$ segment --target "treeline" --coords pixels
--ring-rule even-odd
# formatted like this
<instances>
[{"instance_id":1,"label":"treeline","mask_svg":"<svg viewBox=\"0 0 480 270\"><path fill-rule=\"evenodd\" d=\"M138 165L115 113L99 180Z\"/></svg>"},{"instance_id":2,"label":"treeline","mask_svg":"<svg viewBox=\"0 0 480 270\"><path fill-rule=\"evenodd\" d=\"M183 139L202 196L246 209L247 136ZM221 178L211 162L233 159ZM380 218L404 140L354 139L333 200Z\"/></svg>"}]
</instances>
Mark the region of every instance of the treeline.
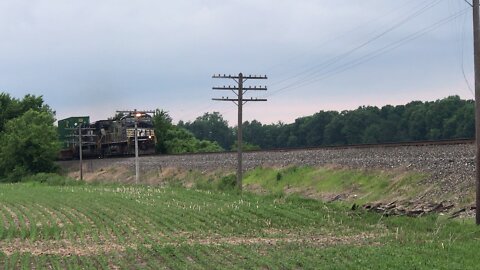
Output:
<instances>
[{"instance_id":1,"label":"treeline","mask_svg":"<svg viewBox=\"0 0 480 270\"><path fill-rule=\"evenodd\" d=\"M473 138L475 133L474 101L461 99L456 95L432 102L413 101L405 105L393 106L388 105L381 108L368 106L348 111L321 111L313 115L296 119L294 123L286 124L280 122L275 124L263 124L255 120L243 123L244 149L265 149L289 147L310 147L317 146L428 140L463 138ZM9 94L0 92L0 181L20 181L23 177L42 172L52 172L57 169L54 162L61 148L55 124L55 112L45 104L42 97L27 95L21 99L12 98ZM157 152L170 154L202 152L211 152L236 149L236 127L228 127L228 122L217 112L205 114L190 122L180 122L175 126L169 114L162 110L157 110L154 116L154 124L157 143Z\"/></svg>"},{"instance_id":2,"label":"treeline","mask_svg":"<svg viewBox=\"0 0 480 270\"><path fill-rule=\"evenodd\" d=\"M23 99L17 99L4 92L0 92L0 182L15 182L19 181L26 176L42 172L54 172L57 168L54 162L58 154L60 147L56 128L54 125L55 120L53 111L49 106L45 104L41 96L26 95Z\"/></svg>"},{"instance_id":3,"label":"treeline","mask_svg":"<svg viewBox=\"0 0 480 270\"><path fill-rule=\"evenodd\" d=\"M380 108L373 106L363 106L354 110L336 111L321 111L313 115L296 119L294 123L286 124L281 122L274 124L263 124L255 120L243 123L243 136L247 148L252 149L258 148L265 149L289 147L305 147L373 143L450 139L459 138L473 138L475 133L474 100L463 100L458 96L451 96L446 98L430 102L413 101L405 105L392 106L388 105ZM235 149L236 128L229 127L228 124L218 112L213 113L207 113L191 122L179 122L178 126L188 130L201 140L215 141L225 149Z\"/></svg>"}]
</instances>

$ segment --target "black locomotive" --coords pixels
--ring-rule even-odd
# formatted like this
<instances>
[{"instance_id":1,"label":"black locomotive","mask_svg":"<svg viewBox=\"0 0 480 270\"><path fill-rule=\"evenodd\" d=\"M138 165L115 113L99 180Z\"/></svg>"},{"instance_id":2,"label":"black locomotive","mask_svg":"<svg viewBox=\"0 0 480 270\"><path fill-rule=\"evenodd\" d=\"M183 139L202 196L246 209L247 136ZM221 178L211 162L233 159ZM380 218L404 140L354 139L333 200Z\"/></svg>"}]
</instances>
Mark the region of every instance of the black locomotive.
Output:
<instances>
[{"instance_id":1,"label":"black locomotive","mask_svg":"<svg viewBox=\"0 0 480 270\"><path fill-rule=\"evenodd\" d=\"M100 120L93 123L89 123L89 117L72 117L58 121L58 125L60 137L65 143L60 155L60 159L70 159L79 157L80 142L83 157L103 157L129 155L135 154L135 129L137 134L139 154L151 154L155 153L155 135L152 116L145 113L139 113L136 115L130 113L118 119ZM79 134L81 134L81 141L79 135Z\"/></svg>"}]
</instances>

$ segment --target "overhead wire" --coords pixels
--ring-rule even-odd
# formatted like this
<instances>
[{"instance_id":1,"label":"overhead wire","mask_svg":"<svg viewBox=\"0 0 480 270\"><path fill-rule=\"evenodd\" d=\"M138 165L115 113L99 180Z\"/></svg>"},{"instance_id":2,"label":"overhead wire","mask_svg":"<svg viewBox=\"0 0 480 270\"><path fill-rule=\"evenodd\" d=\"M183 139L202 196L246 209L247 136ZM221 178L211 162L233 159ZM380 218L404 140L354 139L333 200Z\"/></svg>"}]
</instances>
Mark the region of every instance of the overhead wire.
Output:
<instances>
[{"instance_id":1,"label":"overhead wire","mask_svg":"<svg viewBox=\"0 0 480 270\"><path fill-rule=\"evenodd\" d=\"M327 78L339 73L355 67L385 53L401 46L408 42L436 29L442 25L448 22L453 18L457 18L459 13L443 19L421 30L398 41L385 46L376 52L370 53L352 61L348 62L329 70L325 70L326 67L330 67L349 56L354 52L363 48L413 19L424 13L428 10L439 4L441 0L436 0L432 1L425 1L422 3L421 8L408 15L401 20L372 38L342 54L331 59L319 65L309 68L307 74L303 73L293 76L284 81L291 80L303 76L300 83L289 84L274 91L271 91L262 97L269 97L285 91L300 88ZM201 109L197 109L196 111L203 111L212 108L214 104L212 104ZM459 12L464 15L465 10ZM422 5L426 2L428 2L426 5ZM324 68L317 70L320 67ZM324 72L318 73L323 70ZM280 81L275 84L281 83Z\"/></svg>"},{"instance_id":2,"label":"overhead wire","mask_svg":"<svg viewBox=\"0 0 480 270\"><path fill-rule=\"evenodd\" d=\"M403 25L407 22L419 16L431 8L435 6L441 2L441 0L426 0L419 4L414 7L413 11L401 17L399 21L394 24L373 37L344 53L340 55L334 57L320 64L305 69L301 72L295 75L282 80L277 82L269 83L269 87L280 84L287 81L303 76L301 80L304 80L310 78L327 67L331 65L335 64L349 56L355 52L365 47ZM336 40L346 35L351 32L360 28L361 27L355 27L355 28L333 39L332 41ZM204 111L210 109L215 105L211 104L200 109L196 109L196 111ZM393 10L396 11L415 1L408 1L399 8ZM379 18L374 19L370 21L372 22L378 20ZM381 18L389 14L391 12L387 12L387 14L380 17ZM189 113L183 113L181 116L187 115ZM292 86L297 84L295 81Z\"/></svg>"},{"instance_id":3,"label":"overhead wire","mask_svg":"<svg viewBox=\"0 0 480 270\"><path fill-rule=\"evenodd\" d=\"M283 87L271 92L263 97L269 97L284 91L287 90L291 90L306 86L319 81L323 80L341 72L348 70L373 59L388 52L401 46L411 41L420 37L425 34L434 30L456 18L466 13L469 8L467 8L443 19L408 36L400 40L390 44L372 53L363 56L357 59L344 64L326 72L314 78L292 86L287 86Z\"/></svg>"},{"instance_id":4,"label":"overhead wire","mask_svg":"<svg viewBox=\"0 0 480 270\"><path fill-rule=\"evenodd\" d=\"M474 94L466 75L465 68L464 58L465 36L465 27L467 16L467 14L462 15L464 16L458 18L451 23L452 37L456 37L456 41L458 57L458 66L461 73L462 79L465 83L468 92L474 96ZM450 0L446 3L448 3L448 9L453 16L455 8L458 10L463 8L465 4L457 0Z\"/></svg>"},{"instance_id":5,"label":"overhead wire","mask_svg":"<svg viewBox=\"0 0 480 270\"><path fill-rule=\"evenodd\" d=\"M398 22L371 38L361 44L354 47L346 52L336 56L317 65L315 65L302 72L282 80L279 82L269 83L270 87L274 85L299 78L303 80L316 75L316 74L337 63L370 44L381 38L413 19L419 16L440 3L442 0L435 0L433 1L426 1L429 2L425 5L423 5L424 1L421 6L420 4L420 9L416 9L413 13L409 14ZM294 85L298 83L297 80L290 85Z\"/></svg>"},{"instance_id":6,"label":"overhead wire","mask_svg":"<svg viewBox=\"0 0 480 270\"><path fill-rule=\"evenodd\" d=\"M475 97L475 95L470 83L466 75L465 68L465 61L464 56L465 51L466 27L466 18L467 18L466 14L465 14L463 19L461 39L461 46L460 44L461 50L461 54L460 58L461 60L461 64L460 64L463 77L465 81L466 85L473 97Z\"/></svg>"},{"instance_id":7,"label":"overhead wire","mask_svg":"<svg viewBox=\"0 0 480 270\"><path fill-rule=\"evenodd\" d=\"M315 45L315 50L318 50L323 47L332 42L340 39L360 29L364 28L381 19L389 16L394 13L398 13L398 11L403 9L408 6L412 3L418 4L418 0L411 0L405 2L400 6L391 9L380 16L363 23L351 29L333 37L327 40L316 46ZM291 65L294 60L303 56L308 53L304 52L303 53L299 53L285 60L285 59L280 62L263 69L268 71L269 74L279 67L287 65ZM379 31L377 30L371 32L372 34ZM427 2L432 0L425 0L423 3Z\"/></svg>"}]
</instances>

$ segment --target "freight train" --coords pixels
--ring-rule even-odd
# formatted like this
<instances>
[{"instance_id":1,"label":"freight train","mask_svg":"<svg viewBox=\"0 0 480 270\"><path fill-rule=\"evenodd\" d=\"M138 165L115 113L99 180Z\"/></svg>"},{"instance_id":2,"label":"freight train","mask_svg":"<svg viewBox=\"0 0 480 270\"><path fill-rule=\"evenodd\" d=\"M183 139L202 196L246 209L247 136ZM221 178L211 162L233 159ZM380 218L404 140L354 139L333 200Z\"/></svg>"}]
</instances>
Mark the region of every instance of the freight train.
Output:
<instances>
[{"instance_id":1,"label":"freight train","mask_svg":"<svg viewBox=\"0 0 480 270\"><path fill-rule=\"evenodd\" d=\"M137 131L139 154L151 154L155 153L155 135L152 116L146 113L139 113L135 115L132 113L116 118L118 119L100 120L90 124L89 116L73 117L63 119L58 121L58 127L60 138L64 143L64 147L60 154L60 159L74 159L79 157L80 149L80 141L79 134L81 134L81 145L82 156L88 158L133 155L135 152L135 121L137 124Z\"/></svg>"}]
</instances>

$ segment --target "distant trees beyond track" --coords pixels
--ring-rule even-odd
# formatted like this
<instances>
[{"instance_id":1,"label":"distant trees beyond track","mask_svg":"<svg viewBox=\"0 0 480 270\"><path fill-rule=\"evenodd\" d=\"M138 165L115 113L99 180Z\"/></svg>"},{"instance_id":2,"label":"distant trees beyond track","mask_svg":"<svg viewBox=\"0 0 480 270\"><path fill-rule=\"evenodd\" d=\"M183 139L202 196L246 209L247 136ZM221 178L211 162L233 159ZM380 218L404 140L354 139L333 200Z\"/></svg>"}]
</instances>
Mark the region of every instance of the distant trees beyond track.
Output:
<instances>
[{"instance_id":1,"label":"distant trees beyond track","mask_svg":"<svg viewBox=\"0 0 480 270\"><path fill-rule=\"evenodd\" d=\"M413 101L405 105L387 105L380 108L373 106L363 106L354 110L336 111L322 111L310 116L298 118L293 123L285 124L281 122L266 125L254 120L250 122L244 122L244 141L264 149L295 147L310 147L332 145L397 142L424 140L435 140L465 138L473 138L475 130L474 105L474 100L463 100L458 96L451 96L446 98L430 102ZM230 149L236 132L236 128L230 128L220 114L216 113L207 113L192 122L180 122L179 125L189 130L199 139L216 141L226 149Z\"/></svg>"}]
</instances>

